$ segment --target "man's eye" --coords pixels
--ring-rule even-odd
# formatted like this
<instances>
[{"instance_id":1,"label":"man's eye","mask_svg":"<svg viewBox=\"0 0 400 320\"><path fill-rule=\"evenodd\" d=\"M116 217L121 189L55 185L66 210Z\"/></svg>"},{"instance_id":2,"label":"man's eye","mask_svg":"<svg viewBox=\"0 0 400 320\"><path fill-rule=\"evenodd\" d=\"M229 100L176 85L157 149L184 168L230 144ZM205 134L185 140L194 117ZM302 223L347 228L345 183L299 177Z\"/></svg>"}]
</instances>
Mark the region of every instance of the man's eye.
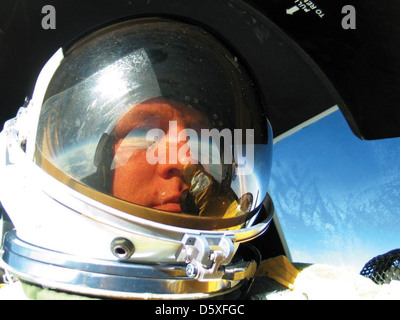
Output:
<instances>
[{"instance_id":1,"label":"man's eye","mask_svg":"<svg viewBox=\"0 0 400 320\"><path fill-rule=\"evenodd\" d=\"M122 166L127 163L132 156L136 150L146 150L152 145L158 141L158 137L154 137L157 139L152 140L146 139L146 137L148 130L141 128L139 129L135 129L130 132L123 140L119 145L115 152L112 164L112 169L118 166Z\"/></svg>"},{"instance_id":2,"label":"man's eye","mask_svg":"<svg viewBox=\"0 0 400 320\"><path fill-rule=\"evenodd\" d=\"M133 139L125 139L119 148L130 149L146 149L158 141L150 141L145 139L147 138L137 138Z\"/></svg>"},{"instance_id":3,"label":"man's eye","mask_svg":"<svg viewBox=\"0 0 400 320\"><path fill-rule=\"evenodd\" d=\"M136 128L131 131L124 139L120 147L122 146L125 148L145 149L149 147L158 141L159 137L157 136L151 139L148 139L147 135L150 129L152 128Z\"/></svg>"}]
</instances>

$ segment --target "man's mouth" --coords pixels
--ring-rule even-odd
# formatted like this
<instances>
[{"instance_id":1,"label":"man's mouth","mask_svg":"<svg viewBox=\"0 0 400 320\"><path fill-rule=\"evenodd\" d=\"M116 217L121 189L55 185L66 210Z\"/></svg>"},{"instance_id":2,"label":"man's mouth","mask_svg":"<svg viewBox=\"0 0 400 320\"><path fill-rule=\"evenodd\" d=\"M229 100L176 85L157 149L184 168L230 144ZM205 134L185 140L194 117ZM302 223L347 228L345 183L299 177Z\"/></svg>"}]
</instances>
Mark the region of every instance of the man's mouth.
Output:
<instances>
[{"instance_id":1,"label":"man's mouth","mask_svg":"<svg viewBox=\"0 0 400 320\"><path fill-rule=\"evenodd\" d=\"M178 212L178 213L182 212L180 204L175 202L169 202L171 203L167 203L160 205L152 207L155 209L166 211L174 212Z\"/></svg>"}]
</instances>

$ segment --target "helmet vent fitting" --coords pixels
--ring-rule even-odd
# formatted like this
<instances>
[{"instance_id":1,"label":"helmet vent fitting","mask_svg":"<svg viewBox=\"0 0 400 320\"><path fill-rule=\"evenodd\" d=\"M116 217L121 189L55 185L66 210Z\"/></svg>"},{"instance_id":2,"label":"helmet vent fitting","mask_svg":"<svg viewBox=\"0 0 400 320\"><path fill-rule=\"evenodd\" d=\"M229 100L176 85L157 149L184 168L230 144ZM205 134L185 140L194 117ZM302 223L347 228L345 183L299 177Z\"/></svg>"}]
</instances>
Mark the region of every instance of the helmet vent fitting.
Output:
<instances>
[{"instance_id":1,"label":"helmet vent fitting","mask_svg":"<svg viewBox=\"0 0 400 320\"><path fill-rule=\"evenodd\" d=\"M115 238L111 243L110 247L111 251L115 257L116 257L120 260L128 260L133 254L135 250L133 243L129 240L125 238Z\"/></svg>"}]
</instances>

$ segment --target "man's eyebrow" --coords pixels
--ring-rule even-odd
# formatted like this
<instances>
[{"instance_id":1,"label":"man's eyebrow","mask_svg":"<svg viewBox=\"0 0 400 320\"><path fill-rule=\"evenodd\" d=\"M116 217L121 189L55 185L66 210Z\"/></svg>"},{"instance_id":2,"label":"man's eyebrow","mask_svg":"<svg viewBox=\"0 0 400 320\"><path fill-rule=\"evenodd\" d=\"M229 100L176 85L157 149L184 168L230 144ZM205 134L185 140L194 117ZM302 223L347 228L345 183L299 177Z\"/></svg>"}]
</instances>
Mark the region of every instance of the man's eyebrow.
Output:
<instances>
[{"instance_id":1,"label":"man's eyebrow","mask_svg":"<svg viewBox=\"0 0 400 320\"><path fill-rule=\"evenodd\" d=\"M127 135L130 131L141 123L153 117L159 117L163 122L172 119L182 119L189 128L193 126L198 127L210 128L210 123L207 117L206 117L196 109L186 109L182 106L173 106L155 103L150 103L148 104L142 104L134 106L121 117L117 122L114 129L115 137L119 138Z\"/></svg>"},{"instance_id":2,"label":"man's eyebrow","mask_svg":"<svg viewBox=\"0 0 400 320\"><path fill-rule=\"evenodd\" d=\"M160 115L153 113L142 113L136 114L132 113L125 117L125 116L121 117L115 126L114 130L113 130L115 138L120 138L125 136L130 133L129 132L143 124L147 121L153 118L158 118L161 116Z\"/></svg>"}]
</instances>

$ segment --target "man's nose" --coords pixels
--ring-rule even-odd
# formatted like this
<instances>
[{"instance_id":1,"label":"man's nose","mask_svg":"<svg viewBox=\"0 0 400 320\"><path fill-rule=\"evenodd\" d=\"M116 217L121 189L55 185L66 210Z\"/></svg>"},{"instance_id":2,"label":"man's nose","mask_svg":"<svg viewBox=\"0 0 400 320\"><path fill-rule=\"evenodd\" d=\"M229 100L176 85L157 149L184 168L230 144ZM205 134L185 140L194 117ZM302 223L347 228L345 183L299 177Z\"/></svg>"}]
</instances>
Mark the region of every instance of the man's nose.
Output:
<instances>
[{"instance_id":1,"label":"man's nose","mask_svg":"<svg viewBox=\"0 0 400 320\"><path fill-rule=\"evenodd\" d=\"M187 157L185 158L182 153L184 146L185 142L178 142L172 139L169 139L166 144L165 154L165 158L166 162L157 164L157 171L159 175L166 179L174 177L182 177L183 173L183 169L186 162Z\"/></svg>"},{"instance_id":2,"label":"man's nose","mask_svg":"<svg viewBox=\"0 0 400 320\"><path fill-rule=\"evenodd\" d=\"M168 164L158 164L157 167L157 172L162 178L166 179L170 179L174 177L182 178L183 174L183 165L179 164L172 164L166 163Z\"/></svg>"},{"instance_id":3,"label":"man's nose","mask_svg":"<svg viewBox=\"0 0 400 320\"><path fill-rule=\"evenodd\" d=\"M165 178L178 177L182 177L183 173L184 166L189 162L194 163L195 161L190 151L189 138L187 134L185 126L181 123L174 122L171 129L171 123L167 134L166 134L164 138L166 140L162 144L164 149L165 163L158 163L158 170L160 175Z\"/></svg>"}]
</instances>

